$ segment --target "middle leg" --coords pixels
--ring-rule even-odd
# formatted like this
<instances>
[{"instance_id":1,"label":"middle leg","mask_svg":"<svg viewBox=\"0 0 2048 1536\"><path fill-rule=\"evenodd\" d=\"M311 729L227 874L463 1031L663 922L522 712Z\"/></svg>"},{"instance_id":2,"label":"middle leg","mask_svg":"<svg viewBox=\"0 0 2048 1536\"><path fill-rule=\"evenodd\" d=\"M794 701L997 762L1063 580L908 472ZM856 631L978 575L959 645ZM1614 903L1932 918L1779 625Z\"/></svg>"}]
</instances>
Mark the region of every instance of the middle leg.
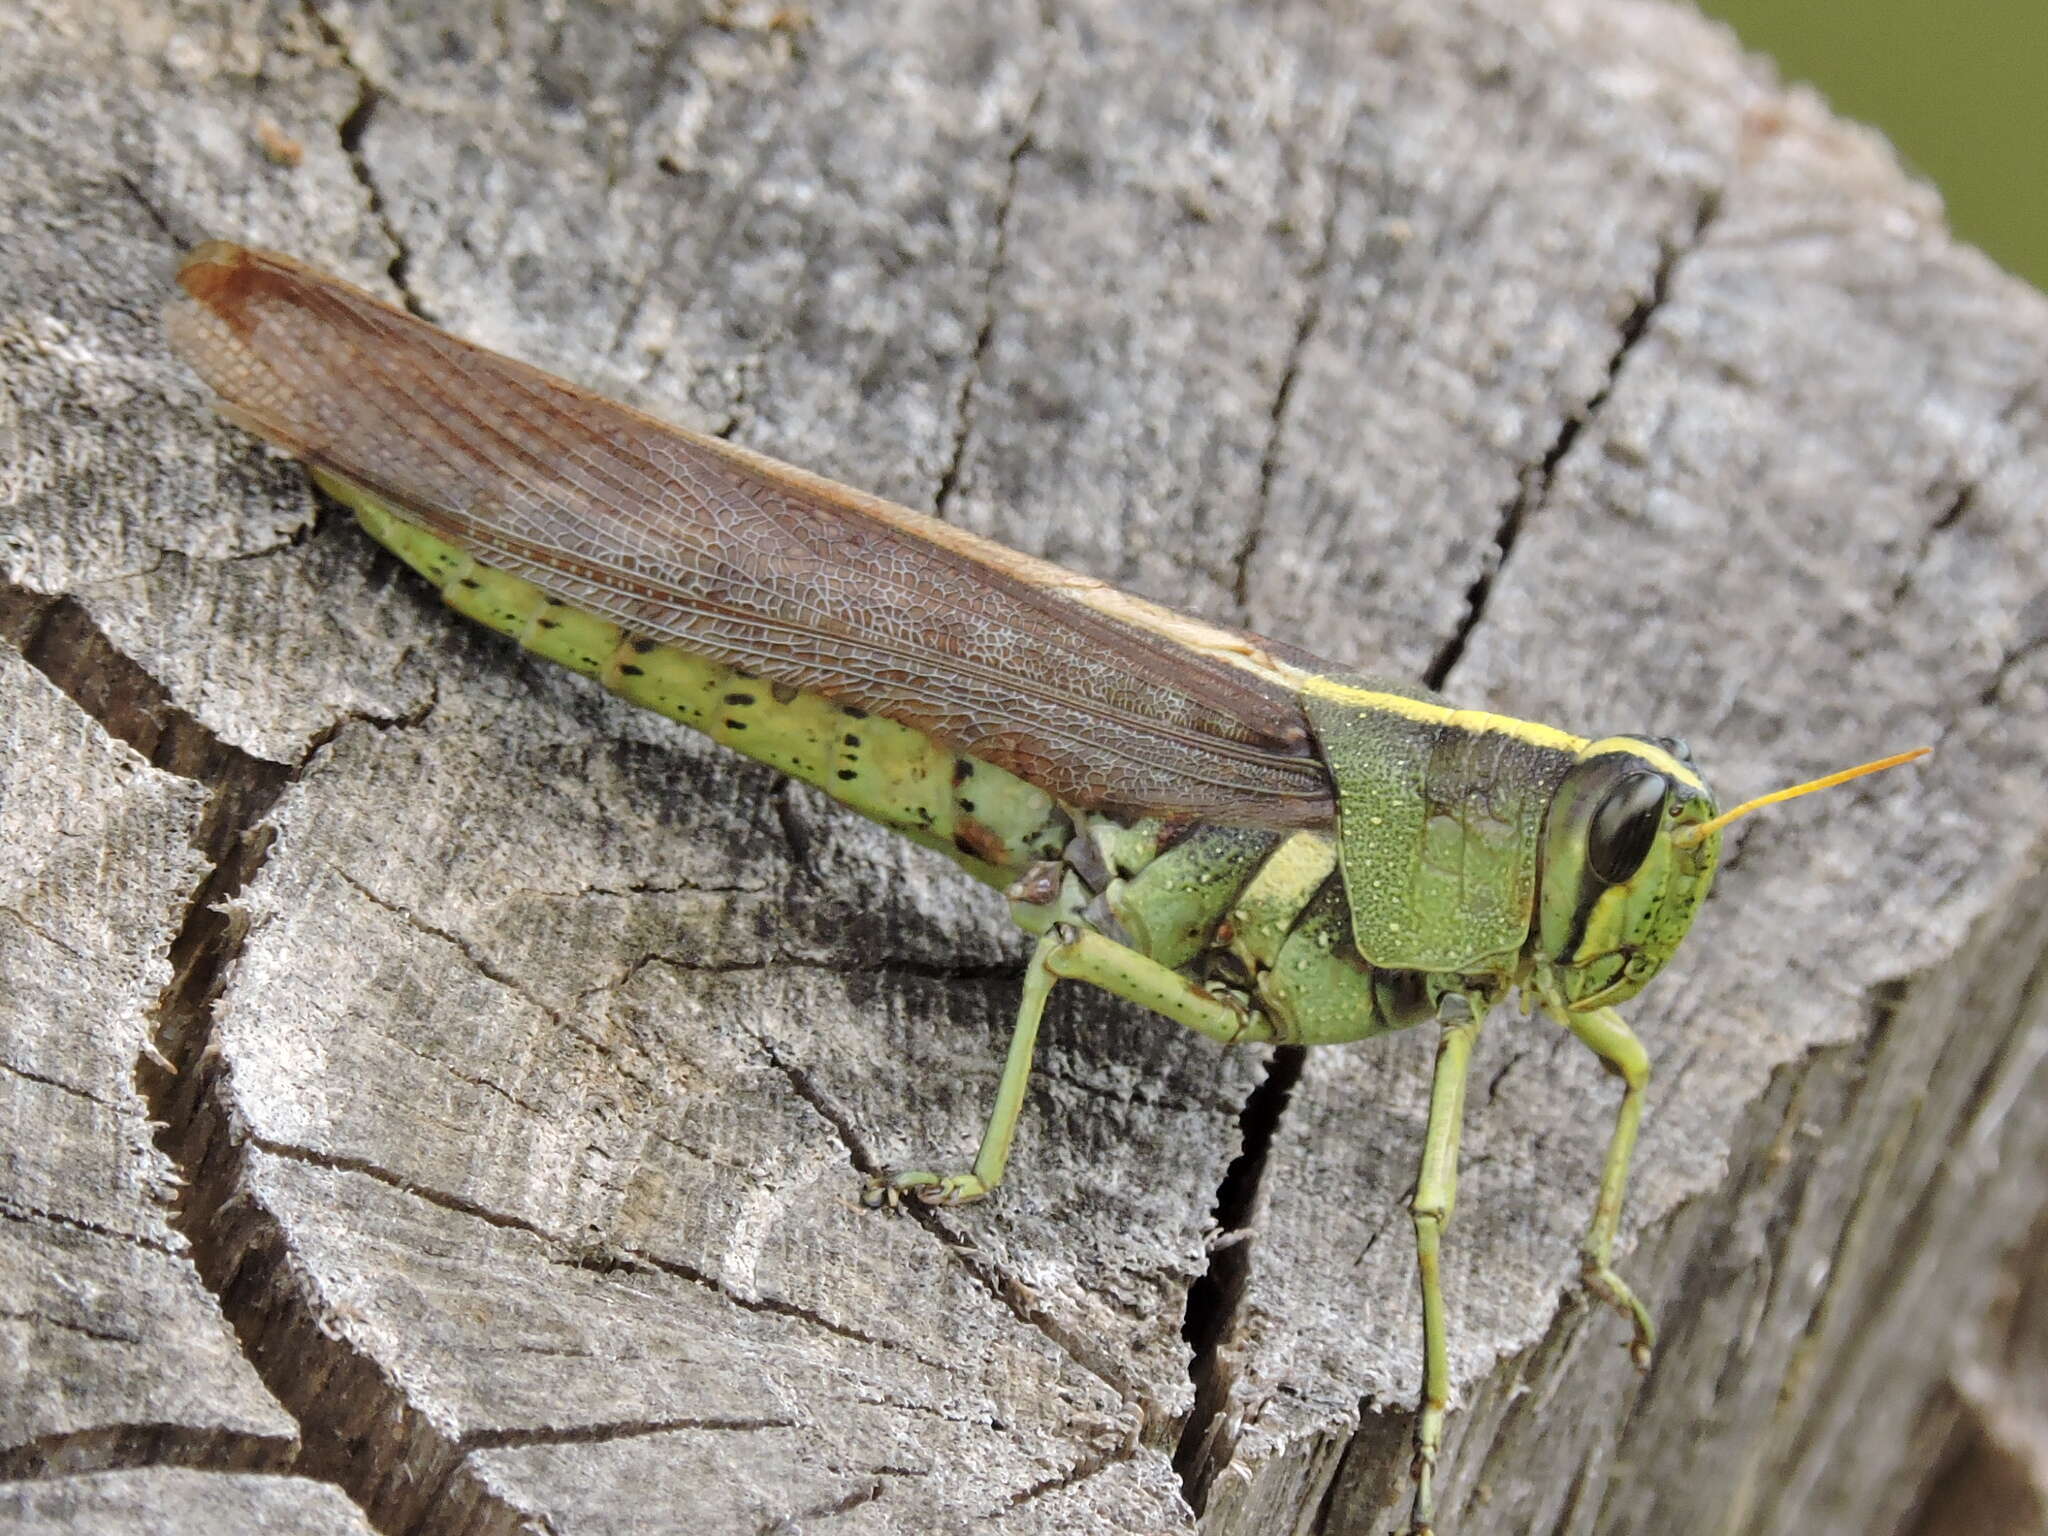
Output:
<instances>
[{"instance_id":1,"label":"middle leg","mask_svg":"<svg viewBox=\"0 0 2048 1536\"><path fill-rule=\"evenodd\" d=\"M1423 1305L1424 1365L1412 1470L1415 1488L1409 1536L1432 1536L1434 1513L1434 1472L1439 1455L1450 1395L1446 1315L1441 1283L1440 1244L1455 1205L1463 1111L1471 1055L1482 1019L1465 997L1444 998L1420 1172L1411 1204Z\"/></svg>"}]
</instances>

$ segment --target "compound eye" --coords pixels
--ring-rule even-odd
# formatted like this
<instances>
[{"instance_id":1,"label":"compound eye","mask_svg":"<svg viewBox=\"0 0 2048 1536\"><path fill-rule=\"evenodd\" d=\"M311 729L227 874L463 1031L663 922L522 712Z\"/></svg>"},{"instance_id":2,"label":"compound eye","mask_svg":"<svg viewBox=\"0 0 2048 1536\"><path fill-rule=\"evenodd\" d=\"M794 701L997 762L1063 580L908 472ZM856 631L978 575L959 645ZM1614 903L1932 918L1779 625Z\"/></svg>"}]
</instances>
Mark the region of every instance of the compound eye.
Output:
<instances>
[{"instance_id":1,"label":"compound eye","mask_svg":"<svg viewBox=\"0 0 2048 1536\"><path fill-rule=\"evenodd\" d=\"M1663 802L1670 786L1662 774L1637 770L1624 775L1604 797L1593 814L1587 845L1587 859L1593 874L1610 885L1624 884L1637 873L1651 848L1661 822Z\"/></svg>"}]
</instances>

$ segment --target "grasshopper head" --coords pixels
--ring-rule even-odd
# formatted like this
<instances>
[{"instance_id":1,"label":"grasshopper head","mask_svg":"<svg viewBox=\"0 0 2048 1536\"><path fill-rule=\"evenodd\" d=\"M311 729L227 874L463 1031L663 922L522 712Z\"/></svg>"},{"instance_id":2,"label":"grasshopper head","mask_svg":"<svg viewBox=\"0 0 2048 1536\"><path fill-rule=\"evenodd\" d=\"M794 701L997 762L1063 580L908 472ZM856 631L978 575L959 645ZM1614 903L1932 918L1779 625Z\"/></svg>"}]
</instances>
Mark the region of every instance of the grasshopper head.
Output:
<instances>
[{"instance_id":1,"label":"grasshopper head","mask_svg":"<svg viewBox=\"0 0 2048 1536\"><path fill-rule=\"evenodd\" d=\"M1574 1012L1612 1005L1636 996L1683 940L1710 886L1719 859L1722 827L1755 810L1925 756L1927 747L1901 753L1753 799L1722 813L1680 740L1619 735L1588 743L1565 775L1544 818L1536 962L1563 1003Z\"/></svg>"},{"instance_id":2,"label":"grasshopper head","mask_svg":"<svg viewBox=\"0 0 2048 1536\"><path fill-rule=\"evenodd\" d=\"M1718 810L1682 741L1619 735L1588 743L1559 786L1544 820L1538 915L1538 951L1566 1005L1575 1011L1616 1004L1634 996L1659 970L1685 936L1710 886L1721 848L1718 829L1696 839L1677 836L1683 829L1706 826Z\"/></svg>"}]
</instances>

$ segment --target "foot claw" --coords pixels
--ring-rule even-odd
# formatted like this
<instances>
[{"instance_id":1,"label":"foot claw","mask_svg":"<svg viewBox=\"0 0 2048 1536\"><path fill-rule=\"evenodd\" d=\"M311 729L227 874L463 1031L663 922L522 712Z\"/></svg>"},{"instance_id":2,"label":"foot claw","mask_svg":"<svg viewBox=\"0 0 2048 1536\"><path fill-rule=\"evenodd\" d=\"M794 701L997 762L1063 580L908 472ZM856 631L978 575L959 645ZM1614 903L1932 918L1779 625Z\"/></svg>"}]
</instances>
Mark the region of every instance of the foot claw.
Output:
<instances>
[{"instance_id":1,"label":"foot claw","mask_svg":"<svg viewBox=\"0 0 2048 1536\"><path fill-rule=\"evenodd\" d=\"M891 1175L885 1171L870 1177L861 1202L870 1208L897 1207L907 1195L928 1206L955 1206L979 1201L991 1191L980 1177L970 1172L945 1175L920 1170Z\"/></svg>"},{"instance_id":2,"label":"foot claw","mask_svg":"<svg viewBox=\"0 0 2048 1536\"><path fill-rule=\"evenodd\" d=\"M1612 1307L1631 1323L1634 1332L1628 1347L1631 1360L1639 1371L1647 1371L1651 1361L1655 1338L1655 1327L1646 1307L1612 1268L1596 1260L1588 1259L1582 1273L1583 1283L1590 1294Z\"/></svg>"}]
</instances>

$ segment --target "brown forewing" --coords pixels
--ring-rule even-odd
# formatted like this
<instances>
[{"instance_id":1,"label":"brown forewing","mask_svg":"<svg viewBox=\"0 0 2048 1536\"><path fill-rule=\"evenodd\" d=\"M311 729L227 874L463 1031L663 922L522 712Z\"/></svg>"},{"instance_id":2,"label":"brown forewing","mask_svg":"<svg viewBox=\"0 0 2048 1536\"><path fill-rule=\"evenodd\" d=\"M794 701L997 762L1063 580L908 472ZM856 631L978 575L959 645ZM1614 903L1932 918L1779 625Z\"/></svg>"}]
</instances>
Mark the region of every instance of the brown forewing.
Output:
<instances>
[{"instance_id":1,"label":"brown forewing","mask_svg":"<svg viewBox=\"0 0 2048 1536\"><path fill-rule=\"evenodd\" d=\"M1073 807L1289 827L1330 823L1334 793L1295 697L1256 641L1185 618L920 515L646 416L450 335L288 258L216 243L193 252L179 274L188 295L166 312L173 343L221 398L225 413L296 456L375 491L443 537L574 605L748 672L897 720L1022 776Z\"/></svg>"}]
</instances>

